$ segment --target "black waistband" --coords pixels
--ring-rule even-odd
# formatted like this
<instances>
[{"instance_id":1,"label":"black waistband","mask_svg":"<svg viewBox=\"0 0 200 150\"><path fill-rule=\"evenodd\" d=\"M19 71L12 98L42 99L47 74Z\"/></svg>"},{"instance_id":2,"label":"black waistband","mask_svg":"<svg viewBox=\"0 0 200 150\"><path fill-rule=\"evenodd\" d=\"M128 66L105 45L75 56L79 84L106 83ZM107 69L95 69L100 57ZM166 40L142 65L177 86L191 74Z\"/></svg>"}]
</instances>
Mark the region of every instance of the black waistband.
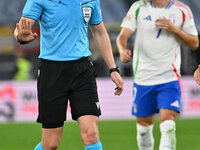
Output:
<instances>
[{"instance_id":1,"label":"black waistband","mask_svg":"<svg viewBox=\"0 0 200 150\"><path fill-rule=\"evenodd\" d=\"M81 58L76 60L66 61L55 61L51 60L41 59L41 62L45 62L52 63L50 62L55 63L77 63L87 61L89 60L88 57L83 57Z\"/></svg>"}]
</instances>

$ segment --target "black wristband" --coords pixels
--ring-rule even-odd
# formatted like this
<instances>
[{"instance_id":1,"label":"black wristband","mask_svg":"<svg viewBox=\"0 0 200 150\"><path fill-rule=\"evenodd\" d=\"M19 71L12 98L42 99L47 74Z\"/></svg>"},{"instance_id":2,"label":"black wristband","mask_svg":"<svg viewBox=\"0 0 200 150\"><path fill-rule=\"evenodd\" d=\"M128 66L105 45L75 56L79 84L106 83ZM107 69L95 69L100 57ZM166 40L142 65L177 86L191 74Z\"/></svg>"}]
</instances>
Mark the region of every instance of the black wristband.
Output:
<instances>
[{"instance_id":1,"label":"black wristband","mask_svg":"<svg viewBox=\"0 0 200 150\"><path fill-rule=\"evenodd\" d=\"M111 72L109 73L116 72L120 73L119 68L119 66L118 66L114 68L112 68L108 71Z\"/></svg>"},{"instance_id":2,"label":"black wristband","mask_svg":"<svg viewBox=\"0 0 200 150\"><path fill-rule=\"evenodd\" d=\"M20 42L18 35L17 36L17 41L20 45L24 45L28 43L29 42L21 41Z\"/></svg>"}]
</instances>

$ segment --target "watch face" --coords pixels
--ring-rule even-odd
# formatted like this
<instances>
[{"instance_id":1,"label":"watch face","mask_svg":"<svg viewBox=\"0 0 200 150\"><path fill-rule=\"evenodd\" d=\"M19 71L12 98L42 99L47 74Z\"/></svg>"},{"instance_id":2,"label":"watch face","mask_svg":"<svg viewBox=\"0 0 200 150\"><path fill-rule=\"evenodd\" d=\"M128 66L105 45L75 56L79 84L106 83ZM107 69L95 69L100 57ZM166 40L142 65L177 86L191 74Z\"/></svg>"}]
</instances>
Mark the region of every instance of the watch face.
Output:
<instances>
[{"instance_id":1,"label":"watch face","mask_svg":"<svg viewBox=\"0 0 200 150\"><path fill-rule=\"evenodd\" d=\"M116 72L120 73L119 68L119 66L118 66L114 68L112 68L110 69L110 73L115 72Z\"/></svg>"}]
</instances>

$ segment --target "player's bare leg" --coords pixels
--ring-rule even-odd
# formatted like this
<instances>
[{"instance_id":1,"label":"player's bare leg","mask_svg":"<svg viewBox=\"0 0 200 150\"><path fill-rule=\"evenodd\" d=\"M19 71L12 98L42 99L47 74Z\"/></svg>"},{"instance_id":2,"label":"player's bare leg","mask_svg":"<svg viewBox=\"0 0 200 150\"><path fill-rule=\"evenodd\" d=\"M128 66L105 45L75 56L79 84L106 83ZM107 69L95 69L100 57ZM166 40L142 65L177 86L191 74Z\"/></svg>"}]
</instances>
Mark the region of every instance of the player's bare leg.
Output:
<instances>
[{"instance_id":1,"label":"player's bare leg","mask_svg":"<svg viewBox=\"0 0 200 150\"><path fill-rule=\"evenodd\" d=\"M59 127L59 128L52 129L48 129L44 128L42 130L42 146L44 149L45 150L56 150L60 143L61 137L62 139L63 127Z\"/></svg>"},{"instance_id":2,"label":"player's bare leg","mask_svg":"<svg viewBox=\"0 0 200 150\"><path fill-rule=\"evenodd\" d=\"M84 115L86 116L82 116L78 118L78 121L80 129L80 134L84 145L86 150L89 149L94 150L92 149L97 150L102 150L102 146L99 139L98 122L98 118L97 116L89 115Z\"/></svg>"},{"instance_id":3,"label":"player's bare leg","mask_svg":"<svg viewBox=\"0 0 200 150\"><path fill-rule=\"evenodd\" d=\"M176 111L172 110L164 109L160 109L160 125L161 137L159 150L175 150L176 148L176 138L175 131L176 129L175 124L177 113Z\"/></svg>"},{"instance_id":4,"label":"player's bare leg","mask_svg":"<svg viewBox=\"0 0 200 150\"><path fill-rule=\"evenodd\" d=\"M154 140L152 130L153 132L153 125L154 115L152 115L150 116L142 118L144 117L137 117L137 141L139 149L140 150L153 150L154 144Z\"/></svg>"}]
</instances>

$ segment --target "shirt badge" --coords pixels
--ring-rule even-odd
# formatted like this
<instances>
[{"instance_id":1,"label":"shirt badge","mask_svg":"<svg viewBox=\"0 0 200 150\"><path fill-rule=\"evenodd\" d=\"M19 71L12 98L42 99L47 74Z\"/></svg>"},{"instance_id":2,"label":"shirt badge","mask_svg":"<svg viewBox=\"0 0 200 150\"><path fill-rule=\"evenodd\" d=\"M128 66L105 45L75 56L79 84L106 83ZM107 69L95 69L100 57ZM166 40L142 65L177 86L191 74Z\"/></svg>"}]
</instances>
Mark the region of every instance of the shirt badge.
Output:
<instances>
[{"instance_id":1,"label":"shirt badge","mask_svg":"<svg viewBox=\"0 0 200 150\"><path fill-rule=\"evenodd\" d=\"M174 24L175 24L176 16L175 14L170 14L169 16L169 20Z\"/></svg>"},{"instance_id":2,"label":"shirt badge","mask_svg":"<svg viewBox=\"0 0 200 150\"><path fill-rule=\"evenodd\" d=\"M88 23L91 17L92 12L92 8L90 7L84 7L82 8L83 12L83 16L86 23Z\"/></svg>"},{"instance_id":3,"label":"shirt badge","mask_svg":"<svg viewBox=\"0 0 200 150\"><path fill-rule=\"evenodd\" d=\"M125 18L123 19L126 21L130 21L131 19L131 14L127 14Z\"/></svg>"}]
</instances>

